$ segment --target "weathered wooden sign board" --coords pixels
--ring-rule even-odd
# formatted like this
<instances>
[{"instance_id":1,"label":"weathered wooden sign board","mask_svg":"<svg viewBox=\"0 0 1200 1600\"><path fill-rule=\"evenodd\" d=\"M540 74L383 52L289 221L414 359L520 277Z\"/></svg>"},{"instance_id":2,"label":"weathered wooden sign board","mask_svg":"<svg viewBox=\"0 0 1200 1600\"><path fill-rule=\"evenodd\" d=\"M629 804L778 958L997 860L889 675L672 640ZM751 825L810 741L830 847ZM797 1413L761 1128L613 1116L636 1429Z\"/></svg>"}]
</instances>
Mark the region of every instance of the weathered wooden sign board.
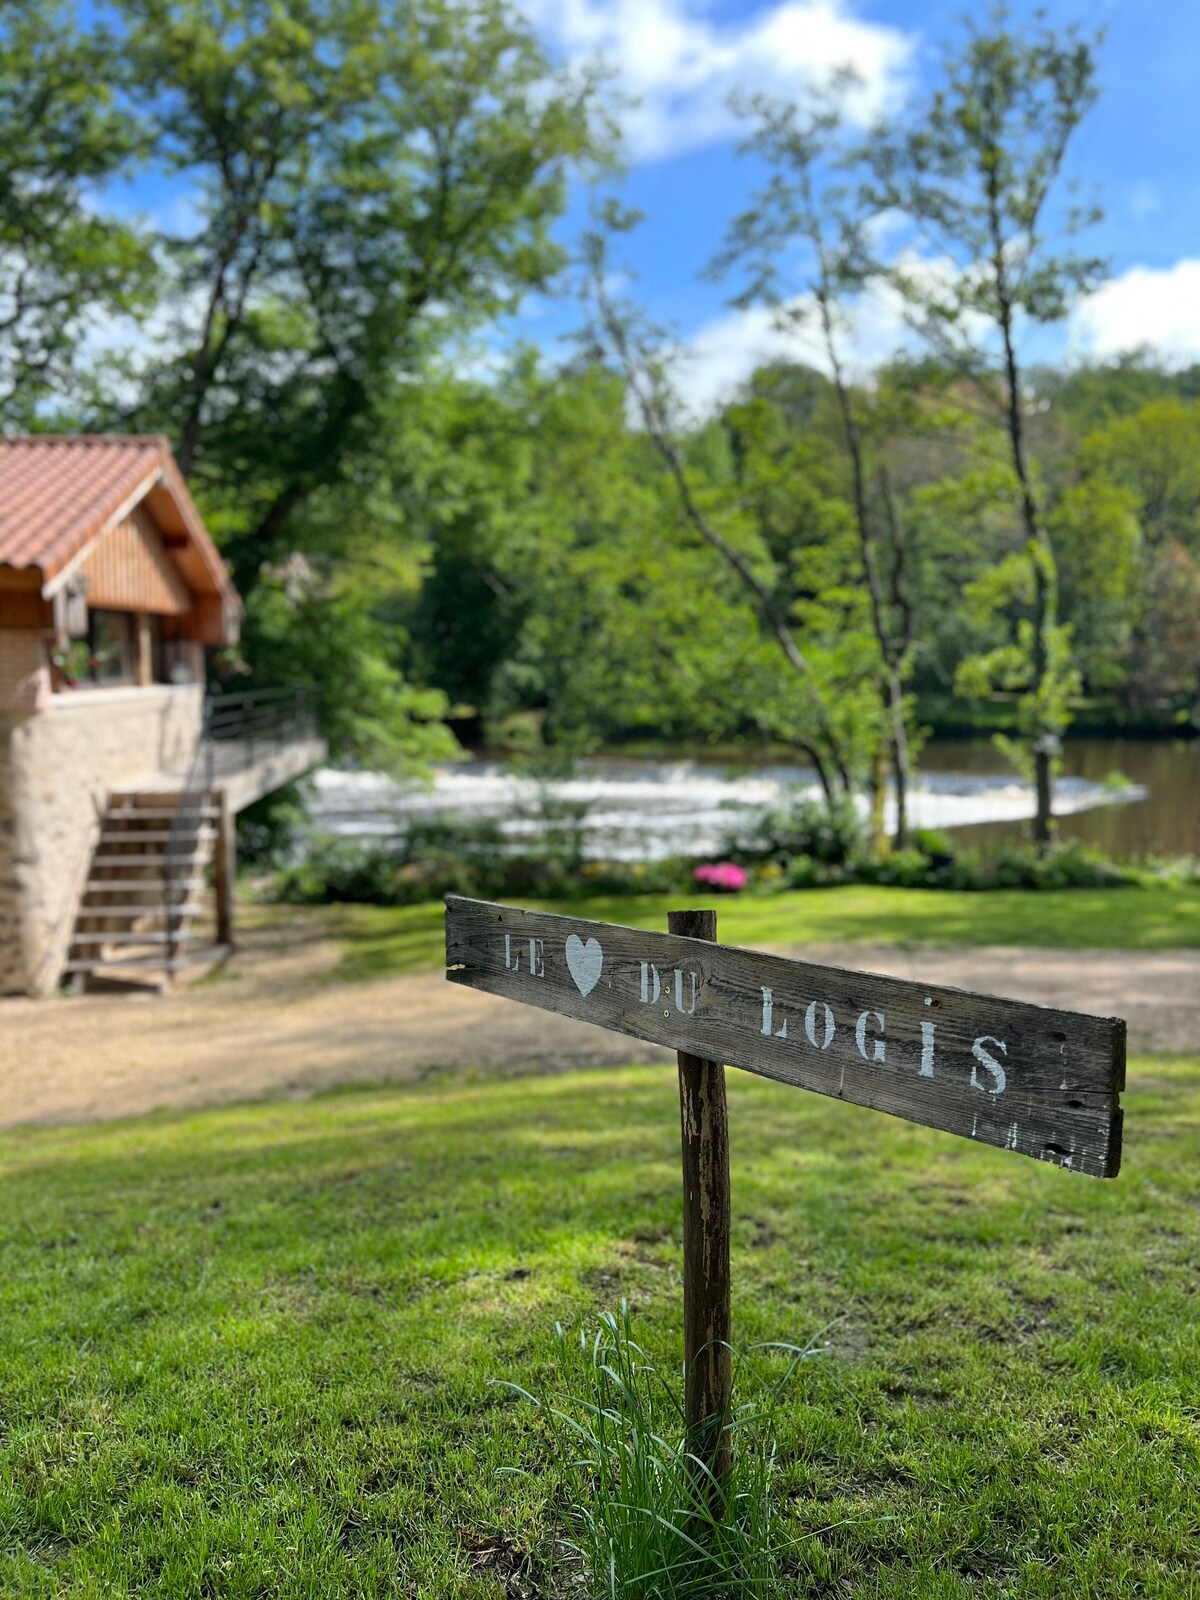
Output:
<instances>
[{"instance_id":1,"label":"weathered wooden sign board","mask_svg":"<svg viewBox=\"0 0 1200 1600\"><path fill-rule=\"evenodd\" d=\"M768 955L691 939L448 896L446 930L448 979L933 1127L1099 1177L1114 1177L1120 1165L1125 1022Z\"/></svg>"},{"instance_id":2,"label":"weathered wooden sign board","mask_svg":"<svg viewBox=\"0 0 1200 1600\"><path fill-rule=\"evenodd\" d=\"M669 912L667 935L450 896L446 903L446 962L450 980L676 1049L679 1065L684 1203L683 1241L685 1402L691 1451L705 1492L720 1492L729 1468L730 1349L729 1174L724 1063L1097 1177L1115 1177L1120 1163L1126 1031L1124 1022L717 945L713 911Z\"/></svg>"}]
</instances>

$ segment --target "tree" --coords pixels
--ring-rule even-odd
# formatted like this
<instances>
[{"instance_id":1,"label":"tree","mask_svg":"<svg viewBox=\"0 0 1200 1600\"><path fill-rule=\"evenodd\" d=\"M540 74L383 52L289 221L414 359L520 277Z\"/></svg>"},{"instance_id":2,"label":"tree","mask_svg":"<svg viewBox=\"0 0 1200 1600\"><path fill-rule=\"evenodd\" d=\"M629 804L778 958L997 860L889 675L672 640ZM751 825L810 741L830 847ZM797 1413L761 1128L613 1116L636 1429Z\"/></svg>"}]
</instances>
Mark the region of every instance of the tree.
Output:
<instances>
[{"instance_id":1,"label":"tree","mask_svg":"<svg viewBox=\"0 0 1200 1600\"><path fill-rule=\"evenodd\" d=\"M243 647L254 675L309 675L322 683L325 726L339 752L391 765L448 749L448 737L430 721L446 709L445 696L417 693L405 677L411 646L398 617L428 529L411 490L423 473L422 448L407 417L443 351L467 340L531 289L549 289L564 254L550 233L565 202L568 167L604 153L590 79L552 71L528 26L501 0L114 0L124 117L145 162L158 164L176 184L183 222L149 241L162 268L154 338L138 357L133 381L109 386L88 422L171 434L190 485L249 605ZM90 21L77 48L98 49L102 30Z\"/></svg>"},{"instance_id":2,"label":"tree","mask_svg":"<svg viewBox=\"0 0 1200 1600\"><path fill-rule=\"evenodd\" d=\"M117 102L118 61L110 39L102 30L83 35L73 28L71 10L62 4L5 0L0 6L0 422L35 425L40 407L50 400L61 406L88 388L90 373L85 335L99 323L136 311L147 303L155 275L150 249L130 226L98 212L94 198L105 182L121 172L140 149L136 127ZM113 359L97 348L96 360Z\"/></svg>"},{"instance_id":3,"label":"tree","mask_svg":"<svg viewBox=\"0 0 1200 1600\"><path fill-rule=\"evenodd\" d=\"M438 689L415 687L403 672L404 637L377 614L378 593L370 583L370 570L358 565L335 566L294 556L277 566L268 564L248 598L244 643L256 676L266 683L300 683L320 689L322 727L336 759L353 759L376 771L420 770L427 761L452 757L459 748L445 722L446 698Z\"/></svg>"},{"instance_id":4,"label":"tree","mask_svg":"<svg viewBox=\"0 0 1200 1600\"><path fill-rule=\"evenodd\" d=\"M1133 710L1166 709L1182 699L1182 713L1191 716L1199 658L1200 613L1196 572L1200 564L1200 404L1167 397L1151 401L1134 414L1116 419L1088 435L1077 452L1082 481L1074 491L1110 502L1123 498L1138 531L1133 559L1121 564L1103 546L1104 523L1087 530L1086 538L1101 597L1113 598L1117 574L1125 578L1120 609L1122 676L1129 704ZM1089 615L1103 609L1090 599Z\"/></svg>"},{"instance_id":5,"label":"tree","mask_svg":"<svg viewBox=\"0 0 1200 1600\"><path fill-rule=\"evenodd\" d=\"M1150 402L1131 416L1116 419L1088 435L1079 450L1079 463L1086 476L1104 476L1134 496L1141 527L1151 548L1175 539L1200 554L1200 404L1169 397Z\"/></svg>"},{"instance_id":6,"label":"tree","mask_svg":"<svg viewBox=\"0 0 1200 1600\"><path fill-rule=\"evenodd\" d=\"M588 288L594 315L588 332L593 349L621 373L646 438L664 466L684 522L733 577L752 606L762 633L788 668L791 692L786 737L812 761L828 805L833 809L853 793L860 780L862 735L870 723L862 718L861 688L865 677L861 656L841 628L813 646L794 625L789 604L779 593L778 570L736 503L712 510L680 444L683 426L662 340L629 305L618 304L611 291L605 235L593 231L585 241ZM610 227L627 227L632 219L610 208L606 219ZM746 639L747 666L760 641Z\"/></svg>"},{"instance_id":7,"label":"tree","mask_svg":"<svg viewBox=\"0 0 1200 1600\"><path fill-rule=\"evenodd\" d=\"M548 284L563 258L549 232L564 203L566 167L598 150L589 86L552 73L532 34L502 0L300 0L283 8L271 0L120 0L127 50L156 130L158 154L198 200L200 224L163 240L172 269L173 334L149 372L138 416L174 432L182 466L211 512L242 579L287 550L288 527L297 510L321 488L344 483L370 451L393 394L419 374L431 351Z\"/></svg>"},{"instance_id":8,"label":"tree","mask_svg":"<svg viewBox=\"0 0 1200 1600\"><path fill-rule=\"evenodd\" d=\"M1101 477L1090 477L1068 486L1045 514L1056 556L1062 611L1072 627L1073 653L1091 691L1112 690L1121 684L1136 606L1137 575L1142 539L1135 496Z\"/></svg>"},{"instance_id":9,"label":"tree","mask_svg":"<svg viewBox=\"0 0 1200 1600\"><path fill-rule=\"evenodd\" d=\"M1200 604L1200 557L1179 541L1169 541L1152 554L1142 578L1137 625L1129 654L1129 690L1134 705L1150 706L1175 705L1175 721L1179 725L1200 733Z\"/></svg>"},{"instance_id":10,"label":"tree","mask_svg":"<svg viewBox=\"0 0 1200 1600\"><path fill-rule=\"evenodd\" d=\"M1015 33L1002 6L984 31L972 28L962 48L946 62L944 84L900 132L880 131L871 148L876 204L900 209L918 224L924 243L951 260L945 271L925 261L895 274L919 323L943 360L965 375L996 407L1005 427L1017 511L1026 543L1024 558L1033 614L1029 625L1003 655L990 658L1007 687L1024 680L1022 702L1037 787L1035 838L1044 849L1052 831L1052 762L1068 720L1069 641L1059 625L1055 558L1027 441L1019 341L1022 323L1045 324L1062 320L1075 298L1100 280L1102 262L1049 244L1050 203L1061 180L1070 139L1096 98L1093 46L1072 28L1058 35L1043 25L1027 38ZM1065 236L1095 218L1096 213L1072 210L1061 224ZM999 585L1013 593L1026 585L1009 565ZM978 333L981 324L994 335L999 351ZM974 668L968 675L977 688L984 680Z\"/></svg>"},{"instance_id":11,"label":"tree","mask_svg":"<svg viewBox=\"0 0 1200 1600\"><path fill-rule=\"evenodd\" d=\"M819 99L803 113L793 104L756 96L741 108L758 123L746 147L765 161L773 174L750 208L735 220L713 270L721 275L743 261L750 265L750 283L734 302L743 307L762 302L772 309L778 326L791 332L813 323L831 375L849 469L849 494L879 662L879 688L887 719L896 807L895 843L898 849L907 845L907 800L912 742L905 685L915 645L909 541L878 436L887 427L882 408L858 391L848 377L843 345L849 318L848 302L861 293L871 272L867 233L870 218L855 190L838 181L837 143L841 127L836 98ZM782 277L781 260L803 261L798 274Z\"/></svg>"}]
</instances>

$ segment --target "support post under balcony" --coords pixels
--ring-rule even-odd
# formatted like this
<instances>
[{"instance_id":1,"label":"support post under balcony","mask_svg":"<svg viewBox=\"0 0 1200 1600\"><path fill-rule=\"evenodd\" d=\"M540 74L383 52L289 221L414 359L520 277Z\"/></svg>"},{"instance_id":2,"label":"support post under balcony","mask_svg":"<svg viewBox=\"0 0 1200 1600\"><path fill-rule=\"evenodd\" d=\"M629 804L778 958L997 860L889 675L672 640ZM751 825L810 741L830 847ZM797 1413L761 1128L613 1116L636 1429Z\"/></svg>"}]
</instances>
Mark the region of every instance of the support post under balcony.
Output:
<instances>
[{"instance_id":1,"label":"support post under balcony","mask_svg":"<svg viewBox=\"0 0 1200 1600\"><path fill-rule=\"evenodd\" d=\"M216 907L216 943L222 946L233 946L234 916L236 888L236 816L226 791L222 788L217 795L218 812L214 860L214 876Z\"/></svg>"}]
</instances>

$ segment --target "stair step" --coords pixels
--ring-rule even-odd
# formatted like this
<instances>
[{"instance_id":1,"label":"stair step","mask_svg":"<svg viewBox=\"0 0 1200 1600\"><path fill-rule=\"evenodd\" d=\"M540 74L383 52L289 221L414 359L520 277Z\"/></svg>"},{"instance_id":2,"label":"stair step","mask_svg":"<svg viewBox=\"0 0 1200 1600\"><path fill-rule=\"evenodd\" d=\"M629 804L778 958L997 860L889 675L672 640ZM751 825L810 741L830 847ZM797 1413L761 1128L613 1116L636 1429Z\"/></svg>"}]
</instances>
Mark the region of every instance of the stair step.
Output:
<instances>
[{"instance_id":1,"label":"stair step","mask_svg":"<svg viewBox=\"0 0 1200 1600\"><path fill-rule=\"evenodd\" d=\"M130 830L115 830L105 825L102 829L100 836L100 844L128 843L134 844L161 843L165 844L185 836L200 841L210 841L216 837L216 830L199 827L189 827L181 830L177 833L169 830L134 829Z\"/></svg>"},{"instance_id":2,"label":"stair step","mask_svg":"<svg viewBox=\"0 0 1200 1600\"><path fill-rule=\"evenodd\" d=\"M91 864L93 868L124 868L141 865L152 866L162 871L166 855L161 850L158 854L142 855L133 854L109 856L98 855L94 857ZM190 855L180 858L181 863L193 863L197 858L197 853L193 851Z\"/></svg>"},{"instance_id":3,"label":"stair step","mask_svg":"<svg viewBox=\"0 0 1200 1600\"><path fill-rule=\"evenodd\" d=\"M134 788L112 790L109 796L109 803L114 806L139 806L173 808L181 802L202 794L207 804L212 802L212 790L185 789L185 777L180 774L177 785L146 790Z\"/></svg>"},{"instance_id":4,"label":"stair step","mask_svg":"<svg viewBox=\"0 0 1200 1600\"><path fill-rule=\"evenodd\" d=\"M166 955L118 955L107 960L101 955L82 955L62 968L65 973L91 974L98 973L104 978L119 978L125 973L180 973L190 966L202 966L206 962L213 962L230 950L228 944L212 944L197 950L189 950L173 958Z\"/></svg>"},{"instance_id":5,"label":"stair step","mask_svg":"<svg viewBox=\"0 0 1200 1600\"><path fill-rule=\"evenodd\" d=\"M84 894L119 892L149 892L162 896L166 891L166 879L160 871L154 875L138 879L89 879ZM205 887L204 878L173 878L170 885L171 893L177 893Z\"/></svg>"},{"instance_id":6,"label":"stair step","mask_svg":"<svg viewBox=\"0 0 1200 1600\"><path fill-rule=\"evenodd\" d=\"M106 814L105 822L137 820L174 821L180 813L178 808L158 807L110 807ZM218 820L220 814L219 809L208 805L196 808L190 807L184 808L184 815L208 821Z\"/></svg>"},{"instance_id":7,"label":"stair step","mask_svg":"<svg viewBox=\"0 0 1200 1600\"><path fill-rule=\"evenodd\" d=\"M106 945L152 945L184 942L191 936L190 929L186 928L171 933L159 931L142 932L131 930L76 934L72 937L72 946L93 944Z\"/></svg>"},{"instance_id":8,"label":"stair step","mask_svg":"<svg viewBox=\"0 0 1200 1600\"><path fill-rule=\"evenodd\" d=\"M168 905L151 903L140 906L119 905L113 906L81 906L78 914L79 920L94 920L98 918L123 917L168 916ZM199 904L173 903L169 908L170 917L198 916L206 909Z\"/></svg>"},{"instance_id":9,"label":"stair step","mask_svg":"<svg viewBox=\"0 0 1200 1600\"><path fill-rule=\"evenodd\" d=\"M108 962L97 956L90 960L82 958L76 962L67 962L62 971L69 973L113 975L115 979L121 974L136 971L154 971L158 973L180 973L187 966L193 966L203 958L196 955L180 957L169 960L163 955L139 955L132 960Z\"/></svg>"}]
</instances>

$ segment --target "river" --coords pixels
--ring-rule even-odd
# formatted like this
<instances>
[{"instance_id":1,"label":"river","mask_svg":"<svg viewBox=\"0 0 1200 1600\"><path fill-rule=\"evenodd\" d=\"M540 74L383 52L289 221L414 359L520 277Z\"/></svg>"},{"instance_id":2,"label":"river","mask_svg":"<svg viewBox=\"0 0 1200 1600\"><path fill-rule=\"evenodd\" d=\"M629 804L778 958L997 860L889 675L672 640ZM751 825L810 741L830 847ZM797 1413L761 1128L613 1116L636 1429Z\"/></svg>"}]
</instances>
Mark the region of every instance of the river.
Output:
<instances>
[{"instance_id":1,"label":"river","mask_svg":"<svg viewBox=\"0 0 1200 1600\"><path fill-rule=\"evenodd\" d=\"M1083 738L1064 742L1063 773L1068 780L1102 787L1110 774L1123 773L1145 796L1135 802L1103 805L1078 810L1059 818L1059 836L1083 840L1116 860L1136 859L1148 854L1200 856L1200 740L1181 741ZM990 741L934 742L921 753L921 768L928 773L955 772L978 775L1003 773L1006 763ZM985 845L1020 834L1020 827L995 820L962 826L955 834L964 844Z\"/></svg>"},{"instance_id":2,"label":"river","mask_svg":"<svg viewBox=\"0 0 1200 1600\"><path fill-rule=\"evenodd\" d=\"M571 778L544 786L515 775L500 762L454 762L438 769L429 788L404 787L378 774L325 769L317 775L310 817L320 830L351 836L384 836L402 829L413 815L454 815L497 820L515 845L544 833L543 795L587 809L582 826L587 856L631 860L716 853L741 815L780 803L795 784L816 792L810 769L750 760L741 768L706 760L609 758L583 760ZM1200 743L1081 739L1067 743L1056 798L1062 836L1081 838L1122 859L1154 853L1200 855ZM911 796L913 825L949 829L966 845L1019 837L1033 811L1032 790L1014 775L990 742L931 743L921 754L921 773ZM1122 773L1134 786L1121 794L1111 783L1111 774Z\"/></svg>"}]
</instances>

